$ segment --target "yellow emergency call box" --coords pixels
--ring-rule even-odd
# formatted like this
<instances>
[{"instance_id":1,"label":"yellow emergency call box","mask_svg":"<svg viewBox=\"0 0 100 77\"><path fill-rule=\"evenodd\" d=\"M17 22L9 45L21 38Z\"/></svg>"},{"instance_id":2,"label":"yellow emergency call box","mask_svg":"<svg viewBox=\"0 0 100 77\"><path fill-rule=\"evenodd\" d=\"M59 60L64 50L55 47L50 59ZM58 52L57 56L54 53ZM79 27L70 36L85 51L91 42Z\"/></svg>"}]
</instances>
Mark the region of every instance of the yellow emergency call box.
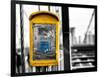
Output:
<instances>
[{"instance_id":1,"label":"yellow emergency call box","mask_svg":"<svg viewBox=\"0 0 100 77\"><path fill-rule=\"evenodd\" d=\"M29 61L31 66L49 66L58 65L58 58L59 54L58 56L59 50L59 18L54 14L50 12L44 11L40 11L38 12L32 13L29 18L30 24L30 44L29 57Z\"/></svg>"}]
</instances>

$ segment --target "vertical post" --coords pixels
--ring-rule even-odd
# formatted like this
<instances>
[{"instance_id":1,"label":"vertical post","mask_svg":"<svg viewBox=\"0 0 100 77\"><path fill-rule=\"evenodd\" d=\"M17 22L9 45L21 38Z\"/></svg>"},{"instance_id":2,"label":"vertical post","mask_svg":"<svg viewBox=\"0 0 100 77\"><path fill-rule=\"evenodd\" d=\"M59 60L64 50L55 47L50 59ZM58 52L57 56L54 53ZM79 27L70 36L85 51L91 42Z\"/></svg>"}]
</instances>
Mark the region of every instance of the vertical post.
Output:
<instances>
[{"instance_id":1,"label":"vertical post","mask_svg":"<svg viewBox=\"0 0 100 77\"><path fill-rule=\"evenodd\" d=\"M23 13L22 4L20 4L20 26L21 30L20 28L21 32L20 30L21 34L21 53L22 57L21 55L22 67L22 73L26 72L25 71L25 67L24 58L24 41L23 32L24 34L23 25L23 15L22 17Z\"/></svg>"},{"instance_id":2,"label":"vertical post","mask_svg":"<svg viewBox=\"0 0 100 77\"><path fill-rule=\"evenodd\" d=\"M15 66L16 66L15 62L16 64L16 56L15 58L16 54L16 21L15 23L16 19L16 14L15 16L16 12L16 8L15 10L16 6L15 1L13 0L11 0L11 76L14 76L16 72L15 70L16 70Z\"/></svg>"},{"instance_id":3,"label":"vertical post","mask_svg":"<svg viewBox=\"0 0 100 77\"><path fill-rule=\"evenodd\" d=\"M71 40L73 46L74 44L74 39L75 41L74 35L75 31L75 27L72 27L71 30L71 35L72 39Z\"/></svg>"},{"instance_id":4,"label":"vertical post","mask_svg":"<svg viewBox=\"0 0 100 77\"><path fill-rule=\"evenodd\" d=\"M79 44L81 44L81 36L79 36Z\"/></svg>"},{"instance_id":5,"label":"vertical post","mask_svg":"<svg viewBox=\"0 0 100 77\"><path fill-rule=\"evenodd\" d=\"M68 7L62 6L62 21L63 35L63 39L64 53L64 69L65 71L69 71L70 69L70 57L69 44L69 12Z\"/></svg>"},{"instance_id":6,"label":"vertical post","mask_svg":"<svg viewBox=\"0 0 100 77\"><path fill-rule=\"evenodd\" d=\"M50 11L50 5L48 5L48 11Z\"/></svg>"},{"instance_id":7,"label":"vertical post","mask_svg":"<svg viewBox=\"0 0 100 77\"><path fill-rule=\"evenodd\" d=\"M38 9L40 12L40 5L38 5Z\"/></svg>"}]
</instances>

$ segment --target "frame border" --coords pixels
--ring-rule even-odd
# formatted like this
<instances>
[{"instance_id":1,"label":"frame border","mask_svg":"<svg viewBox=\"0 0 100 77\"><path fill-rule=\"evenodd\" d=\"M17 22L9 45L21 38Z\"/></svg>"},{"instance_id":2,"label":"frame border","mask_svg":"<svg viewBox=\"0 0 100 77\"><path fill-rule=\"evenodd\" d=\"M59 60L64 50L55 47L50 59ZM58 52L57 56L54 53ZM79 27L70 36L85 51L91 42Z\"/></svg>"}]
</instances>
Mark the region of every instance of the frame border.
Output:
<instances>
[{"instance_id":1,"label":"frame border","mask_svg":"<svg viewBox=\"0 0 100 77\"><path fill-rule=\"evenodd\" d=\"M90 72L95 71L96 73L97 69L97 6L95 5L88 5L76 4L58 3L44 2L29 1L21 1L11 0L11 76L27 76L38 75L42 75L55 74L70 73L75 73L86 72ZM59 71L45 72L41 72L27 73L21 73L19 74L15 73L15 68L16 70L15 65L15 54L17 54L13 51L16 51L16 26L15 28L16 22L16 4L24 4L28 5L26 4L30 5L34 5L32 4L37 5L47 5L56 6L67 7L65 8L69 7L73 7L86 8L94 8L95 10L95 68L86 68L81 70L81 69L66 71ZM64 21L65 19L64 17L62 21L65 25L67 23ZM63 31L63 34L67 32ZM69 22L69 19L68 20Z\"/></svg>"}]
</instances>

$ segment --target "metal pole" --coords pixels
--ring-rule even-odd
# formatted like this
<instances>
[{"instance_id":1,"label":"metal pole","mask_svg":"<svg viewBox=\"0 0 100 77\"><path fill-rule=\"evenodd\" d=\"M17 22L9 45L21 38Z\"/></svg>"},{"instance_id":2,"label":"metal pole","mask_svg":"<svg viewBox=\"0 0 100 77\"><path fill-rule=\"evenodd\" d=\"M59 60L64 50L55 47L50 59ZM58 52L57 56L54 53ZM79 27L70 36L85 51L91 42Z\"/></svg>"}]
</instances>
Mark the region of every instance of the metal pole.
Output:
<instances>
[{"instance_id":1,"label":"metal pole","mask_svg":"<svg viewBox=\"0 0 100 77\"><path fill-rule=\"evenodd\" d=\"M69 11L68 7L64 7L63 5L62 10L62 23L63 27L62 25L63 31L63 44L64 48L63 46L64 50L64 53L63 51L64 57L64 69L65 71L69 71L70 69L70 57L69 44L70 46L69 41ZM66 16L65 17L65 15L66 15Z\"/></svg>"},{"instance_id":2,"label":"metal pole","mask_svg":"<svg viewBox=\"0 0 100 77\"><path fill-rule=\"evenodd\" d=\"M87 29L85 34L84 43L86 43L87 34L92 22L93 18L93 17L95 14L95 10L94 10L91 16Z\"/></svg>"},{"instance_id":3,"label":"metal pole","mask_svg":"<svg viewBox=\"0 0 100 77\"><path fill-rule=\"evenodd\" d=\"M40 12L40 5L38 5L38 8Z\"/></svg>"},{"instance_id":4,"label":"metal pole","mask_svg":"<svg viewBox=\"0 0 100 77\"><path fill-rule=\"evenodd\" d=\"M25 71L25 67L24 56L24 41L23 32L24 34L23 25L23 15L22 17L23 13L22 6L20 3L20 28L21 32L20 30L21 36L21 53L22 57L21 55L22 67L22 73L26 72Z\"/></svg>"},{"instance_id":5,"label":"metal pole","mask_svg":"<svg viewBox=\"0 0 100 77\"><path fill-rule=\"evenodd\" d=\"M50 6L48 4L48 11L50 11Z\"/></svg>"},{"instance_id":6,"label":"metal pole","mask_svg":"<svg viewBox=\"0 0 100 77\"><path fill-rule=\"evenodd\" d=\"M86 35L91 25L93 18L94 14L95 16L95 11L93 11L92 15L87 28Z\"/></svg>"}]
</instances>

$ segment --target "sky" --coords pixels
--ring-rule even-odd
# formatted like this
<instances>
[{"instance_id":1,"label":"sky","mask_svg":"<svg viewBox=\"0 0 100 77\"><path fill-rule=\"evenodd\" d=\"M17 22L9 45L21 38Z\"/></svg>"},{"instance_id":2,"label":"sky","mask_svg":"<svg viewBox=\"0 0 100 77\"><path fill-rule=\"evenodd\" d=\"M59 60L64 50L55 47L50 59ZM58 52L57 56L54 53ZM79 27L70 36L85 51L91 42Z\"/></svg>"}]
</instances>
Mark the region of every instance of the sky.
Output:
<instances>
[{"instance_id":1,"label":"sky","mask_svg":"<svg viewBox=\"0 0 100 77\"><path fill-rule=\"evenodd\" d=\"M71 27L75 27L75 35L78 41L79 39L79 35L81 38L82 41L84 38L84 36L87 30L87 28L89 24L89 22L91 18L92 14L94 10L95 9L85 8L76 8L70 7L69 10L69 26ZM94 15L93 17L91 25L91 28L95 27L94 26ZM92 35L94 33L92 28Z\"/></svg>"}]
</instances>

